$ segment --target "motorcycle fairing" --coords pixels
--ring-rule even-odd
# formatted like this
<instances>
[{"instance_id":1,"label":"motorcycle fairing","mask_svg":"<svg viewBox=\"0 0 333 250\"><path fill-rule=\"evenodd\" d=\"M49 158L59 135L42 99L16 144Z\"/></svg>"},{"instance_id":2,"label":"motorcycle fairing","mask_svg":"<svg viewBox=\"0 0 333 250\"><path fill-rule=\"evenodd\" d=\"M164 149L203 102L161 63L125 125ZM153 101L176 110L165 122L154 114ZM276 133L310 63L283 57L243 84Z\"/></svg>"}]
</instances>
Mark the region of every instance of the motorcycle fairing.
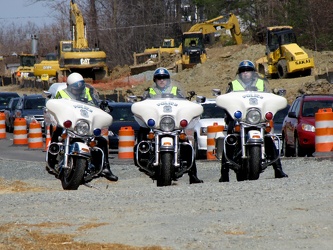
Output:
<instances>
[{"instance_id":1,"label":"motorcycle fairing","mask_svg":"<svg viewBox=\"0 0 333 250\"><path fill-rule=\"evenodd\" d=\"M58 125L63 126L63 122L67 120L72 120L72 126L69 130L73 130L76 124L80 120L84 120L88 122L90 126L90 134L93 134L93 130L96 128L108 128L111 124L113 120L112 116L98 107L90 105L77 101L73 100L61 99L49 99L46 104L46 113L50 113L48 114L53 117L50 119L56 122Z\"/></svg>"},{"instance_id":2,"label":"motorcycle fairing","mask_svg":"<svg viewBox=\"0 0 333 250\"><path fill-rule=\"evenodd\" d=\"M203 111L202 105L189 101L185 99L175 98L163 98L159 99L146 99L146 100L134 103L131 108L135 118L141 126L147 127L146 122L150 119L155 119L155 128L159 129L160 122L164 115L172 116L175 121L176 128L180 128L180 120L186 119L189 123L195 118L200 116ZM191 110L191 112L188 111Z\"/></svg>"}]
</instances>

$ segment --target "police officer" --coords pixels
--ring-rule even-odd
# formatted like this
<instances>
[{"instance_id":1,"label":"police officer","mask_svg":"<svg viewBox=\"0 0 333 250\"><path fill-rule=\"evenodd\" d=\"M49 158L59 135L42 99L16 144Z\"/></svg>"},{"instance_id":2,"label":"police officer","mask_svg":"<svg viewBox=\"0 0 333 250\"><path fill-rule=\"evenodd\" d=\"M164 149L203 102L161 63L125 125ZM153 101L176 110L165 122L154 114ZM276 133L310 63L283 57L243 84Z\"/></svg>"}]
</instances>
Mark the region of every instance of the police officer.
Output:
<instances>
[{"instance_id":1,"label":"police officer","mask_svg":"<svg viewBox=\"0 0 333 250\"><path fill-rule=\"evenodd\" d=\"M257 73L255 68L254 63L249 60L245 60L240 62L236 75L236 79L229 83L227 89L226 93L234 91L254 91L269 92L268 81L267 79L262 77ZM274 141L269 137L265 137L265 143L266 149L267 154L275 159L278 153ZM222 157L221 172L221 177L218 182L229 182L229 167L224 156ZM280 159L272 164L275 174L275 178L282 178L289 176L282 171L282 165ZM230 114L226 113L225 122L228 126L228 134L231 134L234 126L234 121Z\"/></svg>"},{"instance_id":2,"label":"police officer","mask_svg":"<svg viewBox=\"0 0 333 250\"><path fill-rule=\"evenodd\" d=\"M81 74L77 73L71 73L67 79L67 88L62 90L58 91L54 99L74 99L80 101L87 102L91 104L97 104L96 100L91 94L91 90L87 87L83 78ZM103 150L104 156L103 171L102 169L101 175L110 181L117 181L118 177L111 172L108 156L109 155L108 148L108 144L106 139L101 136L96 137L97 145L99 147ZM62 128L58 127L53 133L51 140L52 142L57 141L62 132ZM49 159L55 156L49 154Z\"/></svg>"},{"instance_id":3,"label":"police officer","mask_svg":"<svg viewBox=\"0 0 333 250\"><path fill-rule=\"evenodd\" d=\"M185 98L181 91L177 86L173 86L171 83L170 75L169 71L165 68L162 67L155 70L153 77L154 85L146 90L143 95L143 99L152 98L156 98L160 97L164 93L168 93L172 94L176 97L181 98ZM192 167L188 173L189 177L190 184L198 183L202 183L204 182L197 177L197 170L195 160ZM140 127L138 138L138 143L143 140L144 140L150 129ZM181 152L186 156L187 151L185 148L181 148ZM136 143L134 150L136 152ZM192 156L188 155L190 157Z\"/></svg>"}]
</instances>

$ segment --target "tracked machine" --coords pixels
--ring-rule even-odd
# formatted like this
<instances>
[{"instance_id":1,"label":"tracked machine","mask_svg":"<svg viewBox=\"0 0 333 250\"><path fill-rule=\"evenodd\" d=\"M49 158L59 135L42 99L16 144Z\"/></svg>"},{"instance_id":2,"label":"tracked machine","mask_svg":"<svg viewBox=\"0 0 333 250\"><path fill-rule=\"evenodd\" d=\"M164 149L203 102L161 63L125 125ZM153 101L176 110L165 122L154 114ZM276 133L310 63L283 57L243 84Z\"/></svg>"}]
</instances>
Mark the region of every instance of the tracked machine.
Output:
<instances>
[{"instance_id":1,"label":"tracked machine","mask_svg":"<svg viewBox=\"0 0 333 250\"><path fill-rule=\"evenodd\" d=\"M101 80L108 75L108 68L106 62L106 53L102 51L97 47L93 48L89 47L86 32L86 27L84 19L82 14L76 3L72 0L70 2L70 20L72 32L72 40L64 41L60 41L58 49L59 67L62 69L58 72L60 76L67 76L71 72L77 72L81 74L84 78L90 78L93 80Z\"/></svg>"}]
</instances>

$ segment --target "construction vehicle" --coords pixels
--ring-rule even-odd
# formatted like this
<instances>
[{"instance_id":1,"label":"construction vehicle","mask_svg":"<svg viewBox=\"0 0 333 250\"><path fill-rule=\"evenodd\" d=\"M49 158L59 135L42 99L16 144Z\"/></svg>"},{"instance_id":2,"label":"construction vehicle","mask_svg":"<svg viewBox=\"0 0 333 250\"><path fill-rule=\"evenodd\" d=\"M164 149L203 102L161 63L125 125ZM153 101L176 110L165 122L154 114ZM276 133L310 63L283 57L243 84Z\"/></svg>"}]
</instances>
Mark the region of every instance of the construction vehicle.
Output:
<instances>
[{"instance_id":1,"label":"construction vehicle","mask_svg":"<svg viewBox=\"0 0 333 250\"><path fill-rule=\"evenodd\" d=\"M184 32L182 38L182 46L181 59L177 60L175 64L175 72L179 72L186 68L191 68L195 66L197 64L206 62L207 58L207 56L204 44L204 37L202 32Z\"/></svg>"},{"instance_id":2,"label":"construction vehicle","mask_svg":"<svg viewBox=\"0 0 333 250\"><path fill-rule=\"evenodd\" d=\"M238 19L237 18L233 13L229 13L229 18L227 22L217 22L220 20L224 19L224 16L220 16L210 20L204 21L206 22L198 23L194 24L188 31L189 32L197 32L201 31L203 33L204 37L204 43L207 44L211 44L215 42L222 34L223 29L229 30L233 39L237 45L243 44L242 43L242 36Z\"/></svg>"},{"instance_id":3,"label":"construction vehicle","mask_svg":"<svg viewBox=\"0 0 333 250\"><path fill-rule=\"evenodd\" d=\"M311 75L312 70L314 67L314 59L309 57L307 53L297 44L296 35L293 30L292 26L274 26L266 28L266 56L260 58L256 61L256 65L258 72L267 77L273 78L277 77L282 78L286 78L291 76L300 75L306 76Z\"/></svg>"},{"instance_id":4,"label":"construction vehicle","mask_svg":"<svg viewBox=\"0 0 333 250\"><path fill-rule=\"evenodd\" d=\"M41 62L34 65L34 73L36 77L41 79L42 81L46 81L48 82L51 78L57 80L56 77L57 77L57 73L60 69L59 65L59 61L57 57L56 53L48 53L46 56L45 60L42 60Z\"/></svg>"},{"instance_id":5,"label":"construction vehicle","mask_svg":"<svg viewBox=\"0 0 333 250\"><path fill-rule=\"evenodd\" d=\"M34 77L34 64L36 63L38 55L37 56L37 51L38 37L35 35L31 35L31 53L22 53L18 55L19 59L19 65L15 71L14 75L18 83L25 79L32 77Z\"/></svg>"},{"instance_id":6,"label":"construction vehicle","mask_svg":"<svg viewBox=\"0 0 333 250\"><path fill-rule=\"evenodd\" d=\"M60 41L58 49L59 67L61 68L58 75L62 75L67 76L69 73L74 72L80 73L84 78L90 78L94 80L100 80L107 76L108 72L108 68L106 62L106 53L98 48L99 47L91 48L89 47L88 42L86 35L86 28L84 19L80 10L74 0L70 0L70 20L72 32L72 40L68 41Z\"/></svg>"},{"instance_id":7,"label":"construction vehicle","mask_svg":"<svg viewBox=\"0 0 333 250\"><path fill-rule=\"evenodd\" d=\"M181 44L176 45L175 39L169 38L165 39L164 38L162 46L158 47L159 48L154 47L150 48L144 50L144 53L157 53L159 50L159 53L163 53L176 54L181 52Z\"/></svg>"},{"instance_id":8,"label":"construction vehicle","mask_svg":"<svg viewBox=\"0 0 333 250\"><path fill-rule=\"evenodd\" d=\"M15 72L16 78L23 79L34 76L34 64L36 63L37 59L37 55L33 54L27 54L21 53L23 54L19 54L18 56L20 60L20 64L16 70Z\"/></svg>"}]
</instances>

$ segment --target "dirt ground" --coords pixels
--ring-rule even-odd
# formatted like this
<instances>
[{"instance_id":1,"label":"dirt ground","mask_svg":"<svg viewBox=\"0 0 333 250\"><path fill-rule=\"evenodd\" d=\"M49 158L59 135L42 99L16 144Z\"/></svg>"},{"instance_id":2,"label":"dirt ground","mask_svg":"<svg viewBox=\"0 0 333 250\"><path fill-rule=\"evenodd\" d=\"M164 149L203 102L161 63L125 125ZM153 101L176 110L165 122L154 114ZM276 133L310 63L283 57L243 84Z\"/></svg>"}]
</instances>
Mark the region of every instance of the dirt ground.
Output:
<instances>
[{"instance_id":1,"label":"dirt ground","mask_svg":"<svg viewBox=\"0 0 333 250\"><path fill-rule=\"evenodd\" d=\"M192 69L187 69L177 74L173 74L172 78L181 83L181 87L184 92L193 90L199 95L203 95L208 98L212 98L212 89L219 88L224 93L228 82L234 78L238 63L243 60L248 59L254 61L264 54L265 48L263 45L247 45L245 44L225 47L217 46L207 49L208 59L206 63L197 66ZM130 250L135 249L163 249L160 247L134 247L122 245L98 244L92 244L73 242L74 235L48 234L40 233L42 228L49 227L57 227L51 223L47 225L24 225L12 223L13 224L0 225L0 230L1 234L8 234L7 242L0 242L0 249L32 249L36 248L43 249L126 249ZM312 93L333 94L333 85L324 80L315 80L314 71L312 76L287 79L270 79L270 87L280 89L282 88L287 90L287 95L288 103L291 103L297 95L304 93ZM152 81L147 81L140 79L136 81L129 77L130 73L128 65L123 67L118 66L113 71L109 82L105 83L94 84L95 88L102 94L109 94L113 92L117 89L121 89L124 94L129 89L134 95L141 95L145 89L152 84ZM316 72L323 72L327 68L333 68L333 52L329 51L325 52L315 52L306 50L310 56L315 56ZM16 181L9 183L0 180L0 195L4 193L32 191L28 185L20 181ZM41 93L41 89L24 89L17 85L1 86L0 91L16 91L20 93ZM97 227L100 225L95 225L91 224L86 227ZM16 241L15 246L7 243Z\"/></svg>"}]
</instances>

